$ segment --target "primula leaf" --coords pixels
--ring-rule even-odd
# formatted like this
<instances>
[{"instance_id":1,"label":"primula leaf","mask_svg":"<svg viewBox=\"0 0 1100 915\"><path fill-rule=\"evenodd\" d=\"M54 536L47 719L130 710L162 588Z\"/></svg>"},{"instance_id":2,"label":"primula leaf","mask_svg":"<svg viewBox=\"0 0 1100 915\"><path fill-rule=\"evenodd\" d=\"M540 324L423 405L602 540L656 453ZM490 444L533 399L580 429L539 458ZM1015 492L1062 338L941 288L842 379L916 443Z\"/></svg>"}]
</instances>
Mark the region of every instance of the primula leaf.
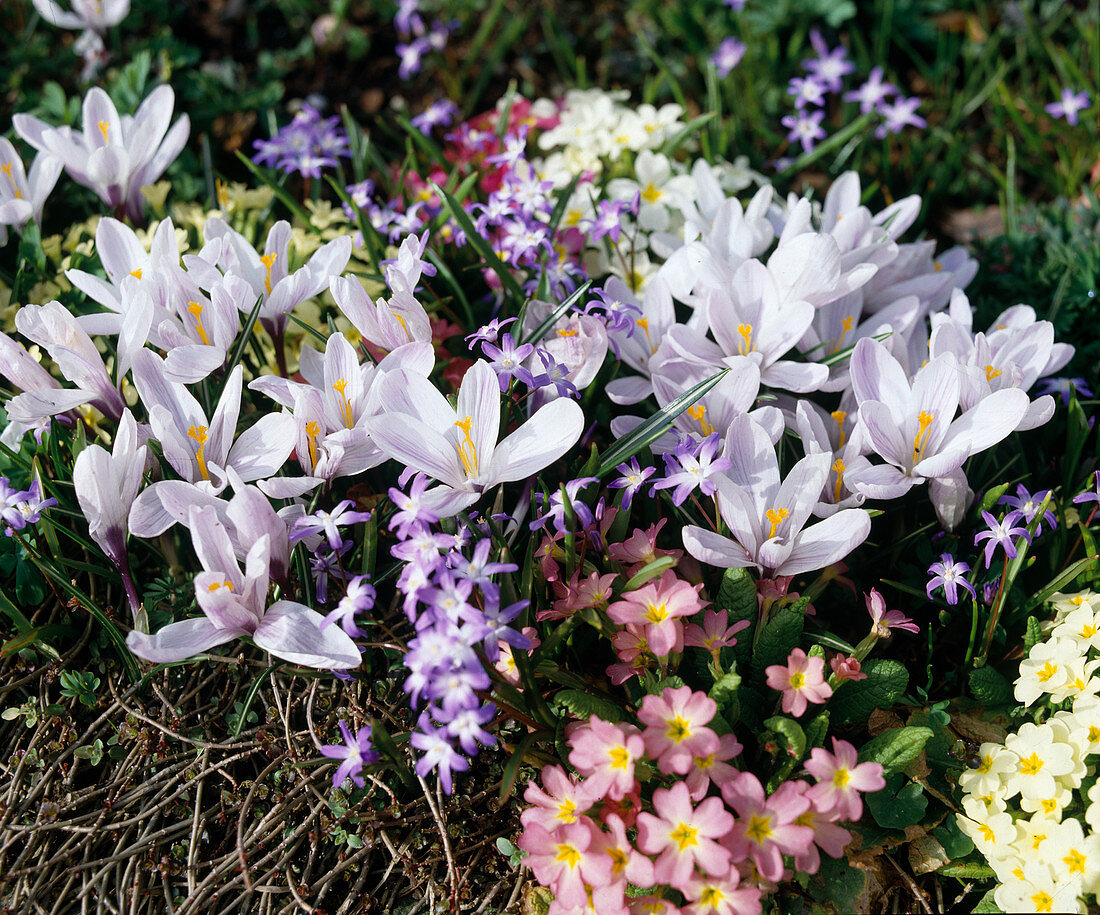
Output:
<instances>
[{"instance_id":1,"label":"primula leaf","mask_svg":"<svg viewBox=\"0 0 1100 915\"><path fill-rule=\"evenodd\" d=\"M996 887L987 891L971 911L977 915L991 915L991 913L1002 913L1002 909L997 904L994 897L996 891ZM941 873L945 873L946 868Z\"/></svg>"},{"instance_id":2,"label":"primula leaf","mask_svg":"<svg viewBox=\"0 0 1100 915\"><path fill-rule=\"evenodd\" d=\"M829 703L834 725L841 725L867 721L870 715L875 709L892 707L903 694L908 682L908 673L903 665L896 661L885 659L872 659L862 667L868 678L858 681L847 681L839 686Z\"/></svg>"},{"instance_id":3,"label":"primula leaf","mask_svg":"<svg viewBox=\"0 0 1100 915\"><path fill-rule=\"evenodd\" d=\"M554 697L553 702L556 707L566 710L579 719L586 719L593 715L610 722L617 722L622 720L624 716L623 710L615 703L610 700L596 696L587 691L567 689L558 692Z\"/></svg>"},{"instance_id":4,"label":"primula leaf","mask_svg":"<svg viewBox=\"0 0 1100 915\"><path fill-rule=\"evenodd\" d=\"M952 861L956 861L971 853L975 847L973 840L960 829L955 816L948 816L942 825L933 830L934 835L940 843L946 853Z\"/></svg>"},{"instance_id":5,"label":"primula leaf","mask_svg":"<svg viewBox=\"0 0 1100 915\"><path fill-rule=\"evenodd\" d=\"M742 679L735 669L732 669L715 682L709 692L709 697L716 702L719 712L731 706L736 702L738 692Z\"/></svg>"},{"instance_id":6,"label":"primula leaf","mask_svg":"<svg viewBox=\"0 0 1100 915\"><path fill-rule=\"evenodd\" d=\"M932 737L933 732L930 728L920 727L902 727L887 731L873 738L860 749L859 758L861 762L875 762L883 766L884 772L888 775L902 772L912 762L918 757L925 744Z\"/></svg>"},{"instance_id":7,"label":"primula leaf","mask_svg":"<svg viewBox=\"0 0 1100 915\"><path fill-rule=\"evenodd\" d=\"M774 665L785 665L792 650L798 645L803 629L807 599L801 599L794 603L775 610L767 621L755 642L752 657L752 668L754 679L763 680L766 667Z\"/></svg>"},{"instance_id":8,"label":"primula leaf","mask_svg":"<svg viewBox=\"0 0 1100 915\"><path fill-rule=\"evenodd\" d=\"M996 875L992 868L985 864L965 862L960 862L947 865L938 872L944 876L962 879L971 879L982 880L993 879ZM1000 911L987 909L986 911Z\"/></svg>"},{"instance_id":9,"label":"primula leaf","mask_svg":"<svg viewBox=\"0 0 1100 915\"><path fill-rule=\"evenodd\" d=\"M1043 635L1040 622L1035 616L1028 617L1025 637L1024 642L1024 649L1025 653L1029 653L1034 646L1043 640Z\"/></svg>"},{"instance_id":10,"label":"primula leaf","mask_svg":"<svg viewBox=\"0 0 1100 915\"><path fill-rule=\"evenodd\" d=\"M804 755L807 741L803 728L793 719L782 715L769 718L763 723L766 729L782 737L786 744L785 754L780 756L779 766L768 781L766 789L769 794L775 791L780 783L785 780Z\"/></svg>"},{"instance_id":11,"label":"primula leaf","mask_svg":"<svg viewBox=\"0 0 1100 915\"><path fill-rule=\"evenodd\" d=\"M828 911L843 912L856 912L864 909L860 904L860 897L866 887L867 879L867 872L851 866L845 858L837 858L823 857L820 869L810 881L809 888L811 895L826 906Z\"/></svg>"},{"instance_id":12,"label":"primula leaf","mask_svg":"<svg viewBox=\"0 0 1100 915\"><path fill-rule=\"evenodd\" d=\"M903 829L920 821L927 807L928 800L919 784L909 781L904 775L896 774L887 777L885 787L879 791L865 795L865 801L873 817L878 824L886 828Z\"/></svg>"},{"instance_id":13,"label":"primula leaf","mask_svg":"<svg viewBox=\"0 0 1100 915\"><path fill-rule=\"evenodd\" d=\"M994 668L989 666L985 666L971 671L968 676L970 690L975 699L987 705L996 706L1012 704L1014 700L1013 690L1007 679Z\"/></svg>"},{"instance_id":14,"label":"primula leaf","mask_svg":"<svg viewBox=\"0 0 1100 915\"><path fill-rule=\"evenodd\" d=\"M816 717L805 726L806 742L806 749L810 750L814 748L823 746L828 729L830 717L828 710L822 710Z\"/></svg>"}]
</instances>

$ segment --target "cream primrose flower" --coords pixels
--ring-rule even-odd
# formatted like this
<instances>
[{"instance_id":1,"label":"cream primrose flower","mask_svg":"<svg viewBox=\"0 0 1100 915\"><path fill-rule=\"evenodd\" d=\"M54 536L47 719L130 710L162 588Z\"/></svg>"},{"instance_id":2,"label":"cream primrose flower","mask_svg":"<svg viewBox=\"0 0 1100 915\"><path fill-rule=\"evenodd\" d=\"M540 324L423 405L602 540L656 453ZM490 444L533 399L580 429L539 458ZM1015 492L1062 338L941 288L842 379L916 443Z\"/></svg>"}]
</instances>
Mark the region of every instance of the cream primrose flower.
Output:
<instances>
[{"instance_id":1,"label":"cream primrose flower","mask_svg":"<svg viewBox=\"0 0 1100 915\"><path fill-rule=\"evenodd\" d=\"M1100 613L1087 601L1074 606L1054 629L1052 635L1056 639L1071 639L1076 642L1081 652L1086 652L1089 648L1100 651Z\"/></svg>"},{"instance_id":2,"label":"cream primrose flower","mask_svg":"<svg viewBox=\"0 0 1100 915\"><path fill-rule=\"evenodd\" d=\"M1014 752L1019 758L1016 772L1007 777L1004 796L1009 799L1018 793L1034 798L1050 797L1055 792L1055 778L1068 774L1075 769L1072 747L1059 741L1053 729L1048 725L1037 725L1027 722L1017 732L1006 737L1006 748Z\"/></svg>"},{"instance_id":3,"label":"cream primrose flower","mask_svg":"<svg viewBox=\"0 0 1100 915\"><path fill-rule=\"evenodd\" d=\"M974 769L966 769L959 777L960 787L969 794L978 795L999 791L1006 777L1016 770L1019 758L1000 743L984 742L979 749L979 766Z\"/></svg>"},{"instance_id":4,"label":"cream primrose flower","mask_svg":"<svg viewBox=\"0 0 1100 915\"><path fill-rule=\"evenodd\" d=\"M1025 861L1016 869L1006 882L996 888L994 898L1001 910L1007 912L1048 913L1082 913L1087 910L1078 900L1081 888L1081 880L1067 880L1064 874L1055 872L1050 866L1035 859Z\"/></svg>"},{"instance_id":5,"label":"cream primrose flower","mask_svg":"<svg viewBox=\"0 0 1100 915\"><path fill-rule=\"evenodd\" d=\"M1030 706L1041 695L1054 692L1062 688L1068 680L1068 662L1080 653L1072 642L1054 639L1036 644L1032 649L1027 659L1021 662L1020 673L1015 685L1014 696L1024 706Z\"/></svg>"},{"instance_id":6,"label":"cream primrose flower","mask_svg":"<svg viewBox=\"0 0 1100 915\"><path fill-rule=\"evenodd\" d=\"M973 840L976 846L988 860L1004 860L1009 853L1011 844L1017 837L1017 832L1012 815L1004 811L990 811L982 801L974 797L968 797L963 799L963 808L965 815L957 815L957 822L960 829Z\"/></svg>"}]
</instances>

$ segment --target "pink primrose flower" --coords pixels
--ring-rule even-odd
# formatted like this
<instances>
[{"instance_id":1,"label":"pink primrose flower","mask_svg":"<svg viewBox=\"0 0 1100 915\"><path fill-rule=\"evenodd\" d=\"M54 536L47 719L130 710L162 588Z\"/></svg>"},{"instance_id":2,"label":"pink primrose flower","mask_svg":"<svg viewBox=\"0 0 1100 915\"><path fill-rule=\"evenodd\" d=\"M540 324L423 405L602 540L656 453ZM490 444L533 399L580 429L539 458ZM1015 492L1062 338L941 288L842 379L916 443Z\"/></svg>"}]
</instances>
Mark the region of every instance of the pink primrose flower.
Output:
<instances>
[{"instance_id":1,"label":"pink primrose flower","mask_svg":"<svg viewBox=\"0 0 1100 915\"><path fill-rule=\"evenodd\" d=\"M652 652L659 657L683 650L683 628L678 618L693 615L707 604L697 596L702 585L694 586L678 579L672 570L667 570L657 584L650 582L636 590L623 595L623 599L608 606L608 614L613 621L620 624L632 624L644 626L646 638Z\"/></svg>"},{"instance_id":2,"label":"pink primrose flower","mask_svg":"<svg viewBox=\"0 0 1100 915\"><path fill-rule=\"evenodd\" d=\"M586 780L587 787L593 797L606 796L616 799L621 798L633 789L635 784L634 771L636 760L645 754L645 743L639 731L631 726L621 727L592 716L588 724L574 731L569 740L572 749L568 760Z\"/></svg>"},{"instance_id":3,"label":"pink primrose flower","mask_svg":"<svg viewBox=\"0 0 1100 915\"><path fill-rule=\"evenodd\" d=\"M811 806L793 822L797 825L809 827L814 831L813 843L802 853L796 854L794 860L795 868L803 873L813 874L817 872L820 866L819 848L834 858L840 858L852 837L850 832L837 825L839 815L835 809L822 809L812 795L812 788L805 792L811 801Z\"/></svg>"},{"instance_id":4,"label":"pink primrose flower","mask_svg":"<svg viewBox=\"0 0 1100 915\"><path fill-rule=\"evenodd\" d=\"M726 762L742 752L743 747L732 733L720 736L717 752L695 758L691 769L685 779L693 800L698 801L705 796L711 783L720 786L740 777L740 771Z\"/></svg>"},{"instance_id":5,"label":"pink primrose flower","mask_svg":"<svg viewBox=\"0 0 1100 915\"><path fill-rule=\"evenodd\" d=\"M872 631L880 638L889 638L892 629L901 629L915 633L919 633L919 627L910 619L904 616L900 611L894 610L887 611L885 601L877 590L873 589L865 597L867 608L872 620Z\"/></svg>"},{"instance_id":6,"label":"pink primrose flower","mask_svg":"<svg viewBox=\"0 0 1100 915\"><path fill-rule=\"evenodd\" d=\"M596 606L607 602L611 595L611 584L618 575L613 572L602 576L597 572L592 572L583 582L579 578L581 572L577 571L568 583L557 581L553 583L553 589L558 598L553 605L554 610L552 616L549 611L541 611L538 619L565 618L578 610Z\"/></svg>"},{"instance_id":7,"label":"pink primrose flower","mask_svg":"<svg viewBox=\"0 0 1100 915\"><path fill-rule=\"evenodd\" d=\"M657 761L660 772L686 775L690 770L696 757L705 757L719 750L719 738L707 725L713 718L717 709L716 703L704 693L692 691L690 687L667 688L659 695L646 695L637 717L647 727L643 733L647 754Z\"/></svg>"},{"instance_id":8,"label":"pink primrose flower","mask_svg":"<svg viewBox=\"0 0 1100 915\"><path fill-rule=\"evenodd\" d=\"M736 634L751 625L748 620L741 620L730 626L728 614L725 610L712 610L705 613L703 626L693 623L686 626L684 632L684 645L705 648L715 659L722 648L734 646L737 642Z\"/></svg>"},{"instance_id":9,"label":"pink primrose flower","mask_svg":"<svg viewBox=\"0 0 1100 915\"><path fill-rule=\"evenodd\" d=\"M624 542L610 545L608 551L612 559L625 565L639 567L663 556L671 556L678 560L683 556L683 550L666 550L657 548L656 541L661 529L667 522L667 518L663 518L645 530L635 529L631 536Z\"/></svg>"},{"instance_id":10,"label":"pink primrose flower","mask_svg":"<svg viewBox=\"0 0 1100 915\"><path fill-rule=\"evenodd\" d=\"M866 679L867 674L862 672L860 661L854 657L840 655L830 659L830 666L838 684L850 680L855 681Z\"/></svg>"},{"instance_id":11,"label":"pink primrose flower","mask_svg":"<svg viewBox=\"0 0 1100 915\"><path fill-rule=\"evenodd\" d=\"M653 861L633 848L626 834L626 824L618 815L612 814L604 820L608 830L601 834L603 849L611 859L611 875L613 880L626 880L635 886L644 888L653 886L655 881Z\"/></svg>"},{"instance_id":12,"label":"pink primrose flower","mask_svg":"<svg viewBox=\"0 0 1100 915\"><path fill-rule=\"evenodd\" d=\"M832 688L823 680L824 659L820 657L808 657L802 649L796 648L789 654L787 666L772 665L766 668L768 686L783 693L782 704L782 712L799 717L806 711L809 702L821 704L832 695Z\"/></svg>"},{"instance_id":13,"label":"pink primrose flower","mask_svg":"<svg viewBox=\"0 0 1100 915\"><path fill-rule=\"evenodd\" d=\"M758 779L750 773L742 773L741 778L722 787L723 798L739 814L734 826L722 841L730 851L736 863L750 857L762 877L769 881L779 881L784 872L783 855L805 854L813 839L813 830L794 821L810 807L810 801L805 792L805 782L783 782L774 794L767 798Z\"/></svg>"},{"instance_id":14,"label":"pink primrose flower","mask_svg":"<svg viewBox=\"0 0 1100 915\"><path fill-rule=\"evenodd\" d=\"M758 915L762 910L760 901L761 893L759 888L750 886L740 887L740 873L732 867L726 874L718 877L694 877L684 889L684 894L689 904L683 909L684 915Z\"/></svg>"},{"instance_id":15,"label":"pink primrose flower","mask_svg":"<svg viewBox=\"0 0 1100 915\"><path fill-rule=\"evenodd\" d=\"M531 806L521 813L521 821L525 827L537 825L551 832L561 827L575 823L581 815L590 809L597 797L584 782L578 783L568 776L561 766L548 766L543 768L540 777L543 788L533 782L527 786L524 797Z\"/></svg>"},{"instance_id":16,"label":"pink primrose flower","mask_svg":"<svg viewBox=\"0 0 1100 915\"><path fill-rule=\"evenodd\" d=\"M818 782L810 789L809 794L816 806L823 810L836 809L843 820L858 820L862 812L862 803L859 792L872 792L880 790L885 784L882 765L873 762L858 763L858 753L852 744L833 738L833 755L822 748L814 748L804 767Z\"/></svg>"},{"instance_id":17,"label":"pink primrose flower","mask_svg":"<svg viewBox=\"0 0 1100 915\"><path fill-rule=\"evenodd\" d=\"M599 839L600 831L588 817L584 817L551 831L538 824L529 824L516 842L517 846L529 853L524 863L530 867L539 883L550 888L561 905L582 909L588 903L588 888L607 886L611 881L611 861L603 851Z\"/></svg>"},{"instance_id":18,"label":"pink primrose flower","mask_svg":"<svg viewBox=\"0 0 1100 915\"><path fill-rule=\"evenodd\" d=\"M728 833L734 824L734 819L718 797L710 797L693 809L687 787L683 782L678 782L670 789L656 789L652 804L658 815L642 812L638 818L638 848L645 853L659 855L655 865L655 876L658 881L682 890L689 884L696 866L711 876L722 876L729 870L730 852L715 841Z\"/></svg>"}]
</instances>

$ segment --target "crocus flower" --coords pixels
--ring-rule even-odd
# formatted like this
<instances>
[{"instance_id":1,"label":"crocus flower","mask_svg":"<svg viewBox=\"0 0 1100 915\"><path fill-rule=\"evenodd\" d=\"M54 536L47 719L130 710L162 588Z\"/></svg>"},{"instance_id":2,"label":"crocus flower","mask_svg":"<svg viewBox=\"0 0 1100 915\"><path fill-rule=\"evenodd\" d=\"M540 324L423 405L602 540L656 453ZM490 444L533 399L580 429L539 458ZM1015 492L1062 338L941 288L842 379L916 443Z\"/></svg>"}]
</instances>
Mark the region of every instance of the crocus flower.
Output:
<instances>
[{"instance_id":1,"label":"crocus flower","mask_svg":"<svg viewBox=\"0 0 1100 915\"><path fill-rule=\"evenodd\" d=\"M958 603L958 587L961 586L970 593L972 597L976 596L975 590L972 584L963 577L970 569L969 564L962 562L955 562L952 556L947 553L942 553L939 562L933 563L927 571L932 576L925 589L930 600L934 590L942 585L948 603L954 605Z\"/></svg>"},{"instance_id":2,"label":"crocus flower","mask_svg":"<svg viewBox=\"0 0 1100 915\"><path fill-rule=\"evenodd\" d=\"M290 663L308 667L346 669L360 665L360 652L351 639L340 627L330 626L323 629L324 617L300 603L281 599L267 607L271 535L262 535L248 550L243 573L227 532L212 507L192 508L190 526L194 547L204 570L194 577L196 599L205 616L174 622L151 635L134 631L127 636L127 644L136 655L155 664L183 660L237 638L251 637L257 646Z\"/></svg>"},{"instance_id":3,"label":"crocus flower","mask_svg":"<svg viewBox=\"0 0 1100 915\"><path fill-rule=\"evenodd\" d=\"M323 745L320 749L323 755L330 758L343 760L333 775L333 788L339 788L348 777L360 788L364 787L365 781L361 774L363 767L379 760L380 754L373 748L370 725L359 728L354 737L342 718L339 725L344 741L344 745Z\"/></svg>"},{"instance_id":4,"label":"crocus flower","mask_svg":"<svg viewBox=\"0 0 1100 915\"><path fill-rule=\"evenodd\" d=\"M459 390L456 410L430 382L401 370L388 373L380 385L380 400L386 412L368 421L368 429L376 444L389 456L436 478L443 484L426 493L427 503L440 517L447 517L479 500L484 491L500 483L524 479L561 457L579 439L584 423L583 410L571 400L563 398L551 401L499 443L500 392L495 373L489 364L480 360L467 371Z\"/></svg>"},{"instance_id":5,"label":"crocus flower","mask_svg":"<svg viewBox=\"0 0 1100 915\"><path fill-rule=\"evenodd\" d=\"M1045 110L1054 118L1063 118L1071 125L1077 125L1079 112L1090 107L1090 97L1088 92L1084 91L1077 93L1068 88L1063 88L1058 102L1051 103L1045 106Z\"/></svg>"},{"instance_id":6,"label":"crocus flower","mask_svg":"<svg viewBox=\"0 0 1100 915\"><path fill-rule=\"evenodd\" d=\"M10 141L0 136L0 246L7 243L7 227L12 226L20 231L29 220L40 225L43 206L46 198L52 190L63 167L61 161L51 155L39 152L32 164L29 175L25 171L22 161Z\"/></svg>"},{"instance_id":7,"label":"crocus flower","mask_svg":"<svg viewBox=\"0 0 1100 915\"><path fill-rule=\"evenodd\" d=\"M796 647L789 655L787 665L772 665L766 668L767 685L771 688L782 692L782 712L799 717L806 711L809 702L821 704L832 695L832 688L826 683L823 674L825 660L821 657L808 657L802 649Z\"/></svg>"},{"instance_id":8,"label":"crocus flower","mask_svg":"<svg viewBox=\"0 0 1100 915\"><path fill-rule=\"evenodd\" d=\"M141 105L133 117L121 117L106 92L94 86L85 97L83 105L83 132L68 127L54 128L28 114L14 114L13 125L17 133L35 149L51 154L61 161L74 181L95 191L110 208L134 222L141 220L145 208L141 188L155 182L181 151L188 138L190 126L189 117L184 113L169 130L174 104L174 94L170 86L158 86Z\"/></svg>"},{"instance_id":9,"label":"crocus flower","mask_svg":"<svg viewBox=\"0 0 1100 915\"><path fill-rule=\"evenodd\" d=\"M130 12L130 0L71 0L71 12L67 12L53 0L33 0L34 7L44 20L59 28L88 30L100 34L105 33L107 29L118 25Z\"/></svg>"},{"instance_id":10,"label":"crocus flower","mask_svg":"<svg viewBox=\"0 0 1100 915\"><path fill-rule=\"evenodd\" d=\"M120 572L132 610L136 615L140 604L130 572L126 544L129 511L140 489L148 447L139 444L137 425L130 411L126 409L116 433L111 454L97 444L91 444L78 454L73 469L73 482L78 502L89 524L89 534Z\"/></svg>"}]
</instances>

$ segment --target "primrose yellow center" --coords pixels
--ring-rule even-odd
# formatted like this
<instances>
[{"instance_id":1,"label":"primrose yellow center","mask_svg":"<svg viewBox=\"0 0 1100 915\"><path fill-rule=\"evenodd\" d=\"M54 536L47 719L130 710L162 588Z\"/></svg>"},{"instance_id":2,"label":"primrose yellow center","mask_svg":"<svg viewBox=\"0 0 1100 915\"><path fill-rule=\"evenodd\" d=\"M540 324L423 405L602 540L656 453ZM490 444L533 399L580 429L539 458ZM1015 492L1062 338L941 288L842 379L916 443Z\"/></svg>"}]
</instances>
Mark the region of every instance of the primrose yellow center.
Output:
<instances>
[{"instance_id":1,"label":"primrose yellow center","mask_svg":"<svg viewBox=\"0 0 1100 915\"><path fill-rule=\"evenodd\" d=\"M666 733L667 737L675 743L679 743L685 741L691 736L690 722L678 715L667 722L668 726Z\"/></svg>"},{"instance_id":2,"label":"primrose yellow center","mask_svg":"<svg viewBox=\"0 0 1100 915\"><path fill-rule=\"evenodd\" d=\"M834 785L838 788L844 788L850 782L851 778L850 771L844 767L835 772L832 780Z\"/></svg>"},{"instance_id":3,"label":"primrose yellow center","mask_svg":"<svg viewBox=\"0 0 1100 915\"><path fill-rule=\"evenodd\" d=\"M982 774L988 774L991 770L993 760L991 754L986 754L981 757L981 761L977 771Z\"/></svg>"},{"instance_id":4,"label":"primrose yellow center","mask_svg":"<svg viewBox=\"0 0 1100 915\"><path fill-rule=\"evenodd\" d=\"M613 747L609 752L610 762L610 767L614 769L626 769L630 761L630 755L627 749L621 745Z\"/></svg>"},{"instance_id":5,"label":"primrose yellow center","mask_svg":"<svg viewBox=\"0 0 1100 915\"><path fill-rule=\"evenodd\" d=\"M752 325L743 323L738 325L737 332L742 339L738 344L738 354L745 355L753 351L752 335L753 331Z\"/></svg>"},{"instance_id":6,"label":"primrose yellow center","mask_svg":"<svg viewBox=\"0 0 1100 915\"><path fill-rule=\"evenodd\" d=\"M277 253L264 254L260 259L264 266L266 271L265 282L265 289L269 295L272 291L272 284L271 275L272 267L277 258Z\"/></svg>"},{"instance_id":7,"label":"primrose yellow center","mask_svg":"<svg viewBox=\"0 0 1100 915\"><path fill-rule=\"evenodd\" d=\"M210 345L210 341L204 328L201 319L201 315L204 309L202 304L195 302L189 302L187 311L195 318L196 328L201 340L204 345Z\"/></svg>"},{"instance_id":8,"label":"primrose yellow center","mask_svg":"<svg viewBox=\"0 0 1100 915\"><path fill-rule=\"evenodd\" d=\"M1037 677L1042 682L1046 682L1056 675L1058 670L1058 666L1048 661L1043 667L1037 671Z\"/></svg>"},{"instance_id":9,"label":"primrose yellow center","mask_svg":"<svg viewBox=\"0 0 1100 915\"><path fill-rule=\"evenodd\" d=\"M1040 802L1043 812L1048 815L1053 815L1056 811L1058 807L1057 799L1051 798L1049 799L1045 799Z\"/></svg>"},{"instance_id":10,"label":"primrose yellow center","mask_svg":"<svg viewBox=\"0 0 1100 915\"><path fill-rule=\"evenodd\" d=\"M991 827L987 824L979 824L979 831L981 835L986 841L991 843L995 841L995 834Z\"/></svg>"},{"instance_id":11,"label":"primrose yellow center","mask_svg":"<svg viewBox=\"0 0 1100 915\"><path fill-rule=\"evenodd\" d=\"M320 435L320 431L319 424L315 421L306 423L305 430L307 437L308 449L312 468L316 468L318 459L317 446L317 439Z\"/></svg>"},{"instance_id":12,"label":"primrose yellow center","mask_svg":"<svg viewBox=\"0 0 1100 915\"><path fill-rule=\"evenodd\" d=\"M717 910L719 904L726 900L726 896L718 887L708 886L702 892L699 898L698 904L700 908L704 908L708 906Z\"/></svg>"},{"instance_id":13,"label":"primrose yellow center","mask_svg":"<svg viewBox=\"0 0 1100 915\"><path fill-rule=\"evenodd\" d=\"M642 328L645 333L647 341L651 350L651 354L655 353L657 348L654 344L650 335L648 318L644 318L636 319L636 325Z\"/></svg>"},{"instance_id":14,"label":"primrose yellow center","mask_svg":"<svg viewBox=\"0 0 1100 915\"><path fill-rule=\"evenodd\" d=\"M832 469L836 473L837 477L834 489L834 501L839 502L841 499L841 495L843 487L843 476L846 466L843 460L838 458L832 465Z\"/></svg>"},{"instance_id":15,"label":"primrose yellow center","mask_svg":"<svg viewBox=\"0 0 1100 915\"><path fill-rule=\"evenodd\" d=\"M790 675L789 682L790 689L800 690L804 687L806 678L804 674L800 672L795 672Z\"/></svg>"},{"instance_id":16,"label":"primrose yellow center","mask_svg":"<svg viewBox=\"0 0 1100 915\"><path fill-rule=\"evenodd\" d=\"M658 624L668 618L668 612L667 603L655 604L651 602L644 613L645 619L651 623Z\"/></svg>"},{"instance_id":17,"label":"primrose yellow center","mask_svg":"<svg viewBox=\"0 0 1100 915\"><path fill-rule=\"evenodd\" d=\"M478 471L478 457L476 449L471 437L472 417L467 416L453 423L463 432L463 440L456 445L456 450L468 477L476 475Z\"/></svg>"},{"instance_id":18,"label":"primrose yellow center","mask_svg":"<svg viewBox=\"0 0 1100 915\"><path fill-rule=\"evenodd\" d=\"M625 870L628 863L628 858L626 852L619 848L615 847L607 847L607 853L612 861L612 868L613 874L617 876L620 873Z\"/></svg>"},{"instance_id":19,"label":"primrose yellow center","mask_svg":"<svg viewBox=\"0 0 1100 915\"><path fill-rule=\"evenodd\" d=\"M1044 761L1038 757L1037 753L1033 752L1030 757L1020 759L1019 772L1024 775L1031 776L1037 775L1044 765Z\"/></svg>"},{"instance_id":20,"label":"primrose yellow center","mask_svg":"<svg viewBox=\"0 0 1100 915\"><path fill-rule=\"evenodd\" d=\"M1095 743L1100 740L1100 726L1093 725L1088 728L1088 739L1091 743Z\"/></svg>"},{"instance_id":21,"label":"primrose yellow center","mask_svg":"<svg viewBox=\"0 0 1100 915\"><path fill-rule=\"evenodd\" d=\"M1033 842L1033 850L1038 850L1045 839L1046 841L1047 835L1045 834L1034 834L1032 838Z\"/></svg>"},{"instance_id":22,"label":"primrose yellow center","mask_svg":"<svg viewBox=\"0 0 1100 915\"><path fill-rule=\"evenodd\" d=\"M662 196L661 191L656 188L655 184L651 182L647 186L641 193L642 199L649 203L656 203Z\"/></svg>"},{"instance_id":23,"label":"primrose yellow center","mask_svg":"<svg viewBox=\"0 0 1100 915\"><path fill-rule=\"evenodd\" d=\"M746 837L755 843L761 845L769 838L773 831L771 827L771 817L767 816L753 815L746 830Z\"/></svg>"},{"instance_id":24,"label":"primrose yellow center","mask_svg":"<svg viewBox=\"0 0 1100 915\"><path fill-rule=\"evenodd\" d=\"M109 122L103 120L97 121L97 126L101 133L103 138L103 143L107 145L108 141Z\"/></svg>"},{"instance_id":25,"label":"primrose yellow center","mask_svg":"<svg viewBox=\"0 0 1100 915\"><path fill-rule=\"evenodd\" d=\"M338 394L340 398L340 410L342 419L347 429L352 429L355 424L353 414L352 407L345 393L347 382L343 377L333 383L332 387Z\"/></svg>"},{"instance_id":26,"label":"primrose yellow center","mask_svg":"<svg viewBox=\"0 0 1100 915\"><path fill-rule=\"evenodd\" d=\"M771 539L777 536L778 526L789 517L789 512L783 507L778 509L768 509L765 513L767 519L771 525L770 531L767 539Z\"/></svg>"},{"instance_id":27,"label":"primrose yellow center","mask_svg":"<svg viewBox=\"0 0 1100 915\"><path fill-rule=\"evenodd\" d=\"M1086 856L1080 852L1074 849L1067 855L1063 859L1070 873L1075 872L1085 874Z\"/></svg>"},{"instance_id":28,"label":"primrose yellow center","mask_svg":"<svg viewBox=\"0 0 1100 915\"><path fill-rule=\"evenodd\" d=\"M187 435L197 443L196 453L196 457L200 473L203 479L209 481L210 478L204 454L204 447L207 440L208 427L200 425L190 426Z\"/></svg>"},{"instance_id":29,"label":"primrose yellow center","mask_svg":"<svg viewBox=\"0 0 1100 915\"><path fill-rule=\"evenodd\" d=\"M570 824L576 821L576 816L577 806L574 800L570 798L565 798L559 805L556 818L565 824Z\"/></svg>"},{"instance_id":30,"label":"primrose yellow center","mask_svg":"<svg viewBox=\"0 0 1100 915\"><path fill-rule=\"evenodd\" d=\"M1096 626L1089 624L1084 624L1079 634L1079 638L1083 640L1089 639L1096 635L1098 630Z\"/></svg>"},{"instance_id":31,"label":"primrose yellow center","mask_svg":"<svg viewBox=\"0 0 1100 915\"><path fill-rule=\"evenodd\" d=\"M923 449L927 443L930 432L930 427L934 419L934 415L921 410L918 417L919 427L917 434L914 438L913 457L913 463L916 464L921 460L921 456Z\"/></svg>"},{"instance_id":32,"label":"primrose yellow center","mask_svg":"<svg viewBox=\"0 0 1100 915\"><path fill-rule=\"evenodd\" d=\"M838 447L843 447L846 440L846 433L844 429L844 423L847 416L847 412L840 409L830 412L830 417L837 423L839 431L839 438Z\"/></svg>"},{"instance_id":33,"label":"primrose yellow center","mask_svg":"<svg viewBox=\"0 0 1100 915\"><path fill-rule=\"evenodd\" d=\"M1052 912L1053 898L1043 890L1031 896L1031 899L1035 907L1036 913L1048 913Z\"/></svg>"},{"instance_id":34,"label":"primrose yellow center","mask_svg":"<svg viewBox=\"0 0 1100 915\"><path fill-rule=\"evenodd\" d=\"M573 846L564 843L557 846L557 850L556 861L566 863L570 869L575 869L580 863L582 856L580 851Z\"/></svg>"},{"instance_id":35,"label":"primrose yellow center","mask_svg":"<svg viewBox=\"0 0 1100 915\"><path fill-rule=\"evenodd\" d=\"M711 435L715 431L714 426L707 421L706 416L706 408L701 404L696 404L686 409L685 413L691 418L695 420L699 423L702 433L707 436Z\"/></svg>"},{"instance_id":36,"label":"primrose yellow center","mask_svg":"<svg viewBox=\"0 0 1100 915\"><path fill-rule=\"evenodd\" d=\"M677 844L679 851L683 852L690 847L698 845L697 828L684 823L679 823L676 828L669 835L670 839Z\"/></svg>"}]
</instances>

